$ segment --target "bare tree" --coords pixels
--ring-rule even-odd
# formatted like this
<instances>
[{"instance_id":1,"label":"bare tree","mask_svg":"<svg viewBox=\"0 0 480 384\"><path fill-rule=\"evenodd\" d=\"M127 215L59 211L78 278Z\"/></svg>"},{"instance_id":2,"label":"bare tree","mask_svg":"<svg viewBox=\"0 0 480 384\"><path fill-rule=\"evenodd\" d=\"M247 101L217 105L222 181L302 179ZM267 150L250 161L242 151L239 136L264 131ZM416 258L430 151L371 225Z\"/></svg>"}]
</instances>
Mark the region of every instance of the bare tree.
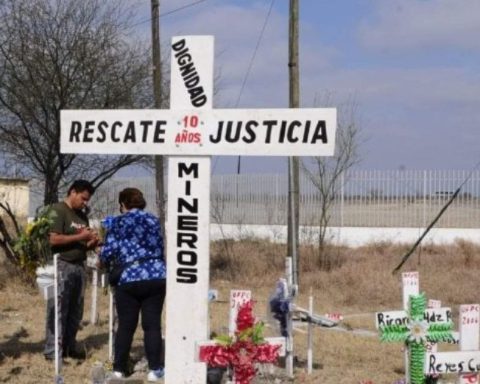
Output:
<instances>
[{"instance_id":1,"label":"bare tree","mask_svg":"<svg viewBox=\"0 0 480 384\"><path fill-rule=\"evenodd\" d=\"M302 169L315 187L319 196L320 208L316 222L319 230L317 242L318 262L319 267L327 270L332 267L332 255L329 255L326 250L326 236L331 217L331 210L333 205L342 185L345 181L342 177L347 171L360 160L359 151L360 130L357 113L357 106L354 100L350 100L343 105L337 108L337 127L334 157L313 157L305 159L302 163Z\"/></svg>"},{"instance_id":2,"label":"bare tree","mask_svg":"<svg viewBox=\"0 0 480 384\"><path fill-rule=\"evenodd\" d=\"M7 201L0 201L0 250L2 250L7 260L8 260L15 266L19 267L20 263L20 259L19 255L14 249L16 239L19 235L21 231L17 219Z\"/></svg>"},{"instance_id":3,"label":"bare tree","mask_svg":"<svg viewBox=\"0 0 480 384\"><path fill-rule=\"evenodd\" d=\"M0 7L0 148L14 158L19 168L27 170L30 177L35 177L45 181L44 204L58 201L58 188L78 177L89 179L97 187L121 168L143 160L143 156L120 155L114 156L60 154L60 132L59 111L63 109L141 108L152 104L149 55L144 45L132 40L133 33L130 24L132 19L128 2L96 0L2 0Z\"/></svg>"}]
</instances>

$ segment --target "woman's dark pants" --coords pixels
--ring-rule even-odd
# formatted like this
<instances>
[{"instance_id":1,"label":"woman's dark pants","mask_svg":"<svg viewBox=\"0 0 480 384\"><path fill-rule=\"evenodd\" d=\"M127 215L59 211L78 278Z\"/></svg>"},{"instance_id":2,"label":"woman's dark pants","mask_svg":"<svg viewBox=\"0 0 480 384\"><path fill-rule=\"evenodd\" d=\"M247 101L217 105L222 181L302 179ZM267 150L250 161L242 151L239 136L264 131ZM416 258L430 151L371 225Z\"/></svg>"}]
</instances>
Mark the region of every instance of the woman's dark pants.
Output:
<instances>
[{"instance_id":1,"label":"woman's dark pants","mask_svg":"<svg viewBox=\"0 0 480 384\"><path fill-rule=\"evenodd\" d=\"M130 350L134 334L137 327L139 315L141 312L142 326L144 333L144 345L146 356L148 361L149 369L154 370L158 369L164 366L164 360L162 344L161 325L161 317L166 291L166 282L164 278L163 280L155 280L131 282L119 285L115 288L115 293L116 307L118 318L118 327L115 339L115 353L113 369L120 372L127 373L127 364Z\"/></svg>"}]
</instances>

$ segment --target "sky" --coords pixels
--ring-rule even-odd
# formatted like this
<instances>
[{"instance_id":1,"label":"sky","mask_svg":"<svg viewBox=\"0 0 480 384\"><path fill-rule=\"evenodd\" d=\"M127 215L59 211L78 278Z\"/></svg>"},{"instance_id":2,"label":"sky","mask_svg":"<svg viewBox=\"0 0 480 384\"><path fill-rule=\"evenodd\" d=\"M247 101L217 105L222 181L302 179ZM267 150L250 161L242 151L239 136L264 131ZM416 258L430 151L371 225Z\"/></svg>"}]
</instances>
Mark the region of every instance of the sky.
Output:
<instances>
[{"instance_id":1,"label":"sky","mask_svg":"<svg viewBox=\"0 0 480 384\"><path fill-rule=\"evenodd\" d=\"M361 129L359 169L473 169L480 159L480 0L299 0L299 29L300 107L322 107L321 101L328 98L332 107L354 101L356 105L355 121ZM219 77L214 103L214 108L288 108L288 32L289 0L202 0L160 0L160 33L163 46L167 47L173 35L213 35L215 39L215 74ZM277 173L287 171L287 157L241 157L241 173ZM213 157L213 173L236 173L238 157ZM143 0L138 9L139 22L149 19L151 1ZM137 25L138 33L151 33L148 21Z\"/></svg>"}]
</instances>

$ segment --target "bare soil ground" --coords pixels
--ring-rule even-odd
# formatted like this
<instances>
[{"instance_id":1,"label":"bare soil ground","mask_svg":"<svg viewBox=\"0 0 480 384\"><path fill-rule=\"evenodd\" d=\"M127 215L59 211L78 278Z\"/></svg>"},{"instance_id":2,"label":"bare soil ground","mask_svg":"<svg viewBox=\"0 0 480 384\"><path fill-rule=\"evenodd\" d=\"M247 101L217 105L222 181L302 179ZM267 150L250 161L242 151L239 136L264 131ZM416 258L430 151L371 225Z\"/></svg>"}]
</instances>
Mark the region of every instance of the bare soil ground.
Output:
<instances>
[{"instance_id":1,"label":"bare soil ground","mask_svg":"<svg viewBox=\"0 0 480 384\"><path fill-rule=\"evenodd\" d=\"M319 268L315 248L302 248L300 254L300 288L296 303L307 309L309 290L313 291L315 314L338 312L344 316L341 326L345 329L375 331L374 316L375 311L402 309L401 276L391 274L408 247L388 244L374 244L360 248L327 248L331 269L326 271ZM403 377L403 358L402 345L381 343L378 337L331 329L316 327L314 338L314 368L312 376L306 374L306 328L299 327L295 334L295 378L291 380L282 375L283 370L277 367L275 379L266 375L258 379L256 383L360 383L366 380L376 384L389 384ZM43 346L45 302L35 288L29 287L12 275L4 264L0 278L0 383L53 383L54 365L44 360L42 353ZM228 299L230 289L250 289L256 302L255 311L257 316L266 320L268 299L278 278L283 275L285 247L261 241L248 240L241 242L219 242L212 245L211 260L211 287L219 290L219 301L211 303L211 330L217 333L225 333L228 325ZM456 321L459 304L480 302L480 248L471 244L460 242L452 246L437 247L426 245L413 255L402 271L418 270L420 274L420 288L430 298L441 300L443 305L452 307ZM97 325L87 324L90 317L91 290L86 291L85 324L78 337L81 346L86 350L88 357L86 361L67 360L63 371L65 382L69 384L91 383L91 370L95 362L108 363L108 296L99 291L98 300L99 316ZM133 361L142 358L142 331L138 328L132 350ZM267 334L275 334L275 327L270 327ZM145 373L138 373L138 378L145 378Z\"/></svg>"}]
</instances>

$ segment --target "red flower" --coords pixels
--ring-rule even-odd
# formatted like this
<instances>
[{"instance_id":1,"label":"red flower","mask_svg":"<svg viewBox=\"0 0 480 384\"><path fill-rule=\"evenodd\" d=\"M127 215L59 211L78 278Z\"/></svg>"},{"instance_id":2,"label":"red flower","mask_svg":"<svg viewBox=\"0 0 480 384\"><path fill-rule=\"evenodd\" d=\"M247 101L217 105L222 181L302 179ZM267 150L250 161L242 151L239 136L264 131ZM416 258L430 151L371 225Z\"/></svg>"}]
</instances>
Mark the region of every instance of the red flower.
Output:
<instances>
[{"instance_id":1,"label":"red flower","mask_svg":"<svg viewBox=\"0 0 480 384\"><path fill-rule=\"evenodd\" d=\"M239 308L237 315L237 332L241 332L247 329L252 327L254 325L255 321L253 314L253 303L252 301L248 301Z\"/></svg>"},{"instance_id":2,"label":"red flower","mask_svg":"<svg viewBox=\"0 0 480 384\"><path fill-rule=\"evenodd\" d=\"M232 362L233 365L246 365L244 364L253 365L253 360L256 354L256 350L257 346L250 341L236 341L231 347L231 351L233 359Z\"/></svg>"},{"instance_id":3,"label":"red flower","mask_svg":"<svg viewBox=\"0 0 480 384\"><path fill-rule=\"evenodd\" d=\"M258 346L257 345L256 357L256 361L260 363L274 363L278 358L281 345L275 345L263 344Z\"/></svg>"},{"instance_id":4,"label":"red flower","mask_svg":"<svg viewBox=\"0 0 480 384\"><path fill-rule=\"evenodd\" d=\"M254 378L256 373L252 363L248 365L246 365L234 366L234 370L235 384L250 384L252 379Z\"/></svg>"},{"instance_id":5,"label":"red flower","mask_svg":"<svg viewBox=\"0 0 480 384\"><path fill-rule=\"evenodd\" d=\"M230 348L218 345L213 346L204 346L200 348L200 361L206 362L209 366L214 367L226 367L230 365L232 358Z\"/></svg>"}]
</instances>

